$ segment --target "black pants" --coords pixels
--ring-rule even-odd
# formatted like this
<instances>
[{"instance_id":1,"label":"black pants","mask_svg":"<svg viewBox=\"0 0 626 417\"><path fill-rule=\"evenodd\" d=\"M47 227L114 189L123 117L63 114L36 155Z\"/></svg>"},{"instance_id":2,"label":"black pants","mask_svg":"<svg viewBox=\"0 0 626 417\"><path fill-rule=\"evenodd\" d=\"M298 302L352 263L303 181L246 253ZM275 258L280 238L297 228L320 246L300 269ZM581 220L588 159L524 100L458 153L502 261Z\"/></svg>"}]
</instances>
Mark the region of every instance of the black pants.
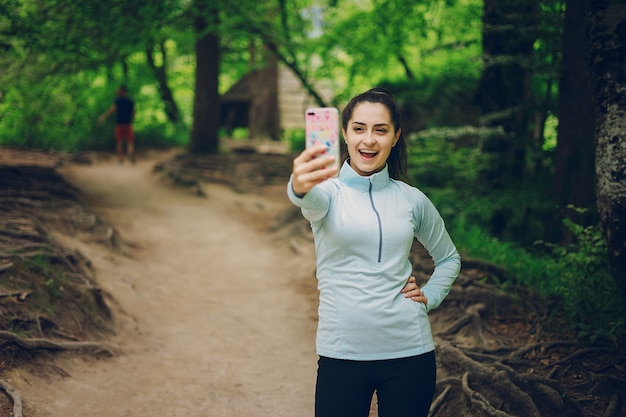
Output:
<instances>
[{"instance_id":1,"label":"black pants","mask_svg":"<svg viewBox=\"0 0 626 417\"><path fill-rule=\"evenodd\" d=\"M359 361L335 359L324 357L319 357L315 401L315 417L367 417L374 392L376 392L378 400L378 417L426 417L434 395L436 376L435 352L430 352L419 356L398 359L374 361Z\"/></svg>"}]
</instances>

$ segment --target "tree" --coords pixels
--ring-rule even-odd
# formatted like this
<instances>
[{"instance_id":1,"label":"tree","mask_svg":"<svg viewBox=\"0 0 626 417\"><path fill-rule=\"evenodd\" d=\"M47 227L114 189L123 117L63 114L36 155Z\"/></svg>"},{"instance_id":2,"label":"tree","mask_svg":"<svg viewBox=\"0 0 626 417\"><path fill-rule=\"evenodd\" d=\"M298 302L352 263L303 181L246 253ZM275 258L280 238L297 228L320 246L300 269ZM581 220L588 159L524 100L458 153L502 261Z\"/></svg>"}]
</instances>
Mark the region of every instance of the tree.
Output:
<instances>
[{"instance_id":1,"label":"tree","mask_svg":"<svg viewBox=\"0 0 626 417\"><path fill-rule=\"evenodd\" d=\"M591 213L595 212L595 154L593 104L587 71L587 48L585 0L567 0L564 21L562 52L561 77L559 90L558 129L558 140L555 152L554 171L554 193L556 201L562 209L571 204L578 208L588 209ZM558 215L560 221L563 216L563 210L559 210ZM595 216L589 214L590 220Z\"/></svg>"},{"instance_id":2,"label":"tree","mask_svg":"<svg viewBox=\"0 0 626 417\"><path fill-rule=\"evenodd\" d=\"M626 94L626 74L623 66L626 61L626 2L613 0L593 0L588 2L587 9L589 24L589 72L595 109L596 170L597 190L597 207L608 251L609 261L613 275L626 297Z\"/></svg>"},{"instance_id":3,"label":"tree","mask_svg":"<svg viewBox=\"0 0 626 417\"><path fill-rule=\"evenodd\" d=\"M539 7L538 0L485 0L483 18L483 69L476 93L476 101L482 111L485 126L500 126L503 130L503 134L484 141L482 150L493 155L489 169L485 171L485 177L491 185L502 185L512 182L518 182L523 179L526 165L526 149L532 136L529 132L531 99L531 66L533 47L538 31Z\"/></svg>"},{"instance_id":4,"label":"tree","mask_svg":"<svg viewBox=\"0 0 626 417\"><path fill-rule=\"evenodd\" d=\"M220 106L219 93L220 43L217 31L219 22L219 11L214 3L207 4L201 0L197 0L194 4L194 30L197 35L195 46L196 56L196 64L192 130L188 148L190 152L199 154L210 153L216 153L219 149L219 136Z\"/></svg>"},{"instance_id":5,"label":"tree","mask_svg":"<svg viewBox=\"0 0 626 417\"><path fill-rule=\"evenodd\" d=\"M180 111L176 102L174 99L173 93L168 83L167 68L168 70L168 64L165 42L161 41L156 46L162 61L161 65L157 65L155 61L153 48L146 48L146 58L148 65L152 70L155 78L158 84L158 89L165 108L165 114L172 123L177 124L181 118Z\"/></svg>"},{"instance_id":6,"label":"tree","mask_svg":"<svg viewBox=\"0 0 626 417\"><path fill-rule=\"evenodd\" d=\"M288 67L300 81L302 86L315 101L321 106L328 105L321 96L314 85L312 75L313 71L310 60L314 54L309 35L310 27L310 21L303 18L303 10L311 11L313 7L306 1L298 7L288 8L286 0L280 0L277 4L273 2L261 1L248 4L234 2L229 5L229 16L238 16L230 19L229 27L261 42L264 50L274 55L278 62ZM274 64L270 58L268 62L270 69Z\"/></svg>"}]
</instances>

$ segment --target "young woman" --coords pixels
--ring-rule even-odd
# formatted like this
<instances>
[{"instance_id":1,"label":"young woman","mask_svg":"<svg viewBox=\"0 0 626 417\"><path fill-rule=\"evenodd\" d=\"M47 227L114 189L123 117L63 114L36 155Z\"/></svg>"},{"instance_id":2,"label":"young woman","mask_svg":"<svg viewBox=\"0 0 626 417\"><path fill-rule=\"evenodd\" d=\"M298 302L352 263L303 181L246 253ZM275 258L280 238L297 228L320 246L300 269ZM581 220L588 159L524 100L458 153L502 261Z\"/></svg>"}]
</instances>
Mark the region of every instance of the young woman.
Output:
<instances>
[{"instance_id":1,"label":"young woman","mask_svg":"<svg viewBox=\"0 0 626 417\"><path fill-rule=\"evenodd\" d=\"M288 186L288 197L311 223L315 240L318 287L320 294L316 349L319 356L315 403L315 417L367 417L374 391L378 399L379 417L426 417L434 394L436 371L433 338L427 313L443 302L460 270L460 257L437 210L422 192L400 180L406 178L406 143L403 136L399 109L391 94L385 89L375 88L354 97L342 112L342 130L348 151L348 158L337 173L337 168L325 168L333 157L324 155L324 145L307 149L293 160L293 170ZM421 288L416 285L408 255L415 237L433 257L435 268L427 283Z\"/></svg>"}]
</instances>

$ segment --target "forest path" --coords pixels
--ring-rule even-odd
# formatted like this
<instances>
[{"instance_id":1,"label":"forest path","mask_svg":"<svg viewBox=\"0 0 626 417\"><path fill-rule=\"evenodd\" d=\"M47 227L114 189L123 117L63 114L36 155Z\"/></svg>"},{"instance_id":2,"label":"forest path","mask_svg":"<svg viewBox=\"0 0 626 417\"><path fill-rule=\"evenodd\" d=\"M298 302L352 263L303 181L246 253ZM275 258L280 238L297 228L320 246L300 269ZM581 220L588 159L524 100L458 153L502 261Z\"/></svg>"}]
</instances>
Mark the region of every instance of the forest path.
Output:
<instances>
[{"instance_id":1,"label":"forest path","mask_svg":"<svg viewBox=\"0 0 626 417\"><path fill-rule=\"evenodd\" d=\"M95 416L104 417L175 416L312 416L316 360L314 345L315 322L311 317L311 303L302 290L298 292L298 280L312 279L312 257L295 255L284 242L272 237L264 228L274 215L289 204L282 185L264 196L236 193L226 186L206 184L207 198L199 198L187 190L175 188L161 181L153 172L154 163L170 156L161 152L145 157L135 165L119 165L113 160L95 161L93 165L70 165L59 170L85 196L87 205L114 227L125 241L130 243L128 256L113 253L102 245L88 244L62 236L63 244L77 248L94 264L99 285L113 296L125 314L118 314L119 330L110 342L120 353L112 357L96 359L88 355L58 354L50 357L47 365L12 371L10 381L21 393L28 417Z\"/></svg>"}]
</instances>

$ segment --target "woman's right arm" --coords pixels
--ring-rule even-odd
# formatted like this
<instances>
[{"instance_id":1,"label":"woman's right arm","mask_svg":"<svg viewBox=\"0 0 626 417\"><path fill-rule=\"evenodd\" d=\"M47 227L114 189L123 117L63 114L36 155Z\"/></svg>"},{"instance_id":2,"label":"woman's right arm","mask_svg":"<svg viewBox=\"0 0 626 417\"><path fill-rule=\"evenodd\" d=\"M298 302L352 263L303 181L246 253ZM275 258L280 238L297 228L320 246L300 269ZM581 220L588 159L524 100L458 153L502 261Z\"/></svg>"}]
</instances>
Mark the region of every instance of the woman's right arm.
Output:
<instances>
[{"instance_id":1,"label":"woman's right arm","mask_svg":"<svg viewBox=\"0 0 626 417\"><path fill-rule=\"evenodd\" d=\"M322 156L327 149L323 144L305 150L293 160L293 170L288 183L287 193L291 202L295 205L302 208L303 215L310 221L315 221L320 219L327 213L329 202L329 194L322 192L312 192L314 187L319 184L336 175L338 170L336 167L326 167L335 158L330 155Z\"/></svg>"},{"instance_id":2,"label":"woman's right arm","mask_svg":"<svg viewBox=\"0 0 626 417\"><path fill-rule=\"evenodd\" d=\"M326 146L322 144L306 149L294 159L291 178L291 183L292 189L295 195L301 198L307 193L316 185L336 175L339 170L335 167L326 167L330 162L334 161L334 156L331 155L319 156L324 154L326 150Z\"/></svg>"}]
</instances>

